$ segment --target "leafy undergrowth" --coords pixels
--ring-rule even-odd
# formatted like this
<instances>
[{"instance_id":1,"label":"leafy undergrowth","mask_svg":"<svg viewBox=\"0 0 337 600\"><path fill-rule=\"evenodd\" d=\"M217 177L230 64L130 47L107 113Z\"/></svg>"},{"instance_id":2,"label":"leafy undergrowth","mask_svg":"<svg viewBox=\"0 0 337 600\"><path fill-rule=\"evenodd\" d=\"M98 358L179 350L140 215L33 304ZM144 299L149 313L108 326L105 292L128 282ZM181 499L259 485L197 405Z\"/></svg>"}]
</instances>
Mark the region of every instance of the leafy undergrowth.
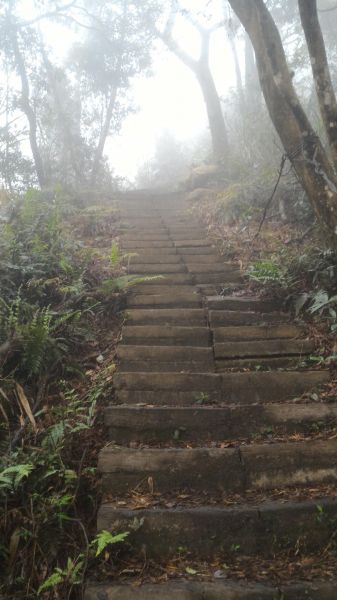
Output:
<instances>
[{"instance_id":1,"label":"leafy undergrowth","mask_svg":"<svg viewBox=\"0 0 337 600\"><path fill-rule=\"evenodd\" d=\"M122 300L122 292L132 282L122 266L122 261L115 240L116 221L113 208L106 205L87 208L58 190L42 193L31 191L16 200L3 213L1 222L0 257L0 450L0 555L3 566L0 577L0 596L15 600L39 598L46 600L82 597L84 576L89 568L104 563L111 547L124 539L127 532L95 534L95 516L100 497L96 468L98 451L102 446L104 435L101 416L105 401L110 396L114 362L114 347L120 331L120 322L116 315Z\"/></svg>"}]
</instances>

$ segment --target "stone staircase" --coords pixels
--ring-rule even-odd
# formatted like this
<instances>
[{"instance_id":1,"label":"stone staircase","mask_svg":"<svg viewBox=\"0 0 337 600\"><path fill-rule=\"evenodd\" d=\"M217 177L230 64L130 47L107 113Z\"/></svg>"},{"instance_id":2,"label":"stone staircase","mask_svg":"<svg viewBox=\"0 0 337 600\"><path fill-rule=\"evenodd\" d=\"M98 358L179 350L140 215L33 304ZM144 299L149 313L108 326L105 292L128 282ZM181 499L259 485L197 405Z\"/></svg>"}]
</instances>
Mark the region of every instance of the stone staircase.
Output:
<instances>
[{"instance_id":1,"label":"stone staircase","mask_svg":"<svg viewBox=\"0 0 337 600\"><path fill-rule=\"evenodd\" d=\"M293 400L329 381L328 371L296 370L296 364L315 349L303 329L291 323L274 302L231 295L232 290L243 285L238 265L224 262L178 194L156 195L136 194L120 203L121 248L130 256L129 273L141 276L162 275L141 282L128 294L125 323L117 352L119 367L114 379L115 399L106 410L105 419L110 441L100 452L99 467L102 474L105 498L98 515L98 528L118 532L129 531L129 556L165 563L185 551L187 557L211 564L215 557L226 557L233 547L249 557L262 557L272 562L279 552L300 548L318 555L331 544L332 524L337 516L337 502L334 494L325 494L319 501L311 499L310 488L337 482L337 439L288 441L288 435L307 433L318 426L324 431L337 423L337 403L320 402L318 395L307 395L305 400ZM85 594L85 600L330 600L337 598L337 582L291 582L280 589L274 584L246 583L211 578L207 581L186 575L186 579L158 584L133 585L133 581L88 583ZM154 495L157 501L135 511L129 501L133 490L142 490L149 496ZM303 499L294 501L290 495L278 501L267 497L270 491L279 488L291 490L300 486ZM262 443L265 430L278 437L276 443ZM237 494L237 503L227 503L224 499L232 494ZM317 516L317 505L326 525ZM201 500L195 503L190 501L191 495Z\"/></svg>"}]
</instances>

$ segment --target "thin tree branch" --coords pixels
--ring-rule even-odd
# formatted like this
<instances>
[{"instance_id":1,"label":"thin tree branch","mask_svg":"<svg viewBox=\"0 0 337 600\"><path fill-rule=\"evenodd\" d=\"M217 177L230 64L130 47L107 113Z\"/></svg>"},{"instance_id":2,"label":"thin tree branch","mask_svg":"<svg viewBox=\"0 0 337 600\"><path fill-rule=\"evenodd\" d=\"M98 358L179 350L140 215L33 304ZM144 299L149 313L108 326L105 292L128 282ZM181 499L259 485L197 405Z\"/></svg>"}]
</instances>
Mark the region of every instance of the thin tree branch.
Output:
<instances>
[{"instance_id":1,"label":"thin tree branch","mask_svg":"<svg viewBox=\"0 0 337 600\"><path fill-rule=\"evenodd\" d=\"M72 0L72 1L66 4L56 8L54 11L50 11L42 14L36 17L30 21L26 21L22 22L18 25L18 28L26 27L34 24L44 19L50 18L56 16L58 16L61 12L70 8L76 7L76 0Z\"/></svg>"}]
</instances>

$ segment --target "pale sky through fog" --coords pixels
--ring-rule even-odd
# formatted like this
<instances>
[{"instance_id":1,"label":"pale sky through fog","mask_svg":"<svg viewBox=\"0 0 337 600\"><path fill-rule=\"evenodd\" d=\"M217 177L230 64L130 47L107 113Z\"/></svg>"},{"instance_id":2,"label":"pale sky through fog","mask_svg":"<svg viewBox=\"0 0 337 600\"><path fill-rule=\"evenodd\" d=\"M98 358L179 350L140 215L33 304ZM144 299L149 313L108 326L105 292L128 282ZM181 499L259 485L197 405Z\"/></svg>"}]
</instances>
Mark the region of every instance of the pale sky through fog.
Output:
<instances>
[{"instance_id":1,"label":"pale sky through fog","mask_svg":"<svg viewBox=\"0 0 337 600\"><path fill-rule=\"evenodd\" d=\"M158 45L158 51L154 60L153 68L154 72L153 77L147 79L141 78L134 86L133 95L136 103L140 108L139 112L127 118L124 123L120 135L108 141L106 149L108 155L118 174L131 177L136 173L138 166L153 155L156 139L165 130L171 131L178 140L187 141L197 137L207 126L207 117L204 103L199 86L193 73L173 55ZM211 57L212 70L215 77L220 95L226 93L229 87L234 85L234 75L231 57L227 55L229 51L225 41L225 33L222 29L214 34ZM184 35L184 44L187 48L188 39ZM186 27L186 33L190 34L190 29ZM190 49L194 46L191 42Z\"/></svg>"},{"instance_id":2,"label":"pale sky through fog","mask_svg":"<svg viewBox=\"0 0 337 600\"><path fill-rule=\"evenodd\" d=\"M118 174L132 178L141 164L153 156L157 137L164 131L170 131L178 140L187 141L197 137L207 126L207 119L205 107L200 88L192 72L159 41L153 60L153 77L146 79L142 78L134 83L133 94L136 104L140 109L137 114L126 119L119 136L108 141L106 149L111 162ZM225 94L234 83L233 63L224 29L220 29L212 35L210 62L219 94ZM191 56L198 57L200 40L198 32L183 17L178 17L174 30L174 37ZM191 8L195 11L205 9L205 0L185 0L182 4L187 8ZM223 21L222 0L213 4L218 10L214 12L212 23Z\"/></svg>"},{"instance_id":3,"label":"pale sky through fog","mask_svg":"<svg viewBox=\"0 0 337 600\"><path fill-rule=\"evenodd\" d=\"M126 118L119 134L107 140L105 150L116 175L124 176L132 179L136 174L139 166L154 155L156 140L163 131L169 131L180 141L190 141L206 129L207 123L205 107L199 86L193 73L159 42L153 55L152 76L147 78L142 75L131 81L131 94L138 111ZM219 29L212 36L210 59L213 74L215 78L219 94L225 94L234 83L233 63L224 29ZM55 58L61 62L75 40L72 30L54 22L45 21L43 27L43 35ZM182 17L178 17L174 32L175 39L194 57L198 56L200 39L196 30ZM195 10L202 10L205 6L205 0L183 0L182 4L186 7L190 6ZM222 0L215 1L219 8L214 14L212 22L220 22L223 18L221 7ZM32 18L32 4L28 1L24 6L25 18Z\"/></svg>"}]
</instances>

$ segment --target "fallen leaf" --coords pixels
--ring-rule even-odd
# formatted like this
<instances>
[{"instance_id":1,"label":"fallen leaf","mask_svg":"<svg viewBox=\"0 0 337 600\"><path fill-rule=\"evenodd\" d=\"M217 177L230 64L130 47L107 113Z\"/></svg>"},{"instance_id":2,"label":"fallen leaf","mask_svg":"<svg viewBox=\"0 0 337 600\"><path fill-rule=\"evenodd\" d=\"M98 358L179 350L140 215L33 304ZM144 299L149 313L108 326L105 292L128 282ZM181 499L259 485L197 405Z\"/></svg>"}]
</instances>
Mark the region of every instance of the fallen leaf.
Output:
<instances>
[{"instance_id":1,"label":"fallen leaf","mask_svg":"<svg viewBox=\"0 0 337 600\"><path fill-rule=\"evenodd\" d=\"M186 567L186 573L190 574L191 575L196 575L197 573L197 571L192 568L188 567Z\"/></svg>"},{"instance_id":2,"label":"fallen leaf","mask_svg":"<svg viewBox=\"0 0 337 600\"><path fill-rule=\"evenodd\" d=\"M31 410L29 402L21 385L17 383L16 384L16 388L20 404L29 419L32 425L35 432L37 432L37 427L35 419Z\"/></svg>"}]
</instances>

